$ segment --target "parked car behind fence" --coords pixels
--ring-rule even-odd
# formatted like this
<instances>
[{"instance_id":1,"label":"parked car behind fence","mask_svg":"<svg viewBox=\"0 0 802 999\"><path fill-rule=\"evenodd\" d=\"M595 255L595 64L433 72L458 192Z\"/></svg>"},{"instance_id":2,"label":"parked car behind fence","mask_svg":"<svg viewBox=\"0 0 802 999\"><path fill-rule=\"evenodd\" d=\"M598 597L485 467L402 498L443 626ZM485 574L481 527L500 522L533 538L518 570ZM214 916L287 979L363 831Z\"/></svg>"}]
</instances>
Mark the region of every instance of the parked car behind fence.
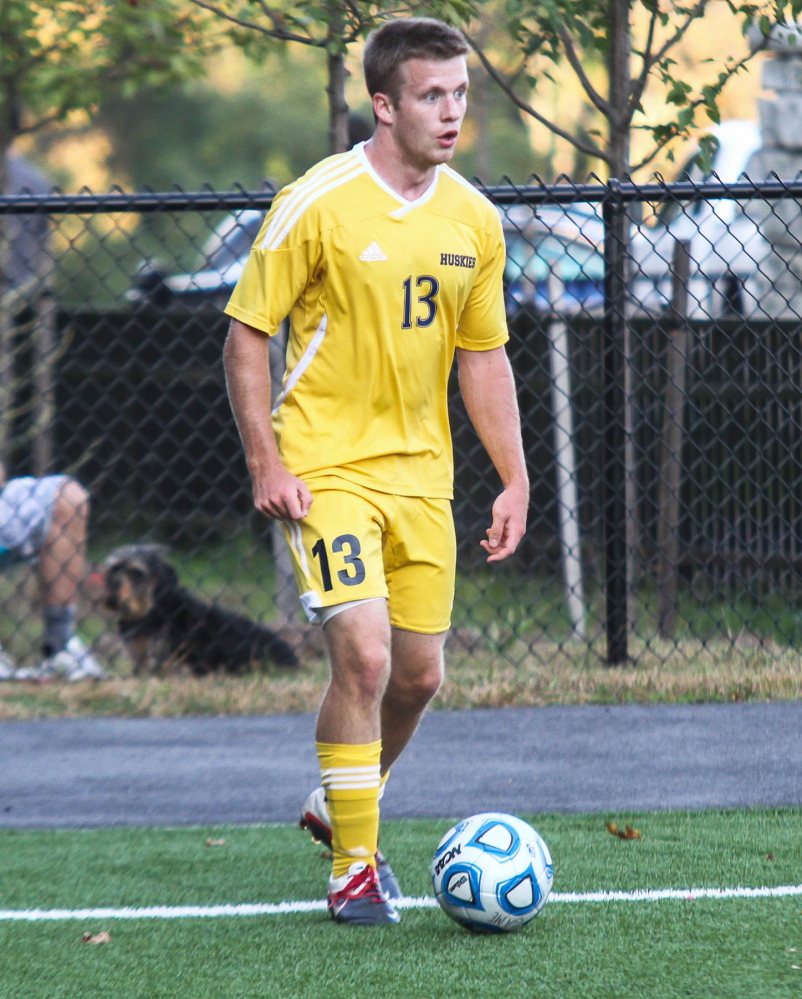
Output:
<instances>
[{"instance_id":1,"label":"parked car behind fence","mask_svg":"<svg viewBox=\"0 0 802 999\"><path fill-rule=\"evenodd\" d=\"M772 251L760 225L770 213L766 205L750 205L748 211L734 199L707 200L700 198L685 203L669 199L633 218L629 234L629 288L632 313L659 316L671 305L673 248L678 240L688 243L692 270L688 284L689 316L700 319L731 315L760 315L762 310L762 266ZM604 259L604 233L601 204L580 201L566 205L542 205L534 209L518 206L503 216L507 242L507 312L512 319L521 312L574 314L601 310L603 303ZM703 172L699 150L693 151L676 178L698 184L714 179L732 185L741 177L752 154L760 147L760 132L755 122L729 121L711 130L715 145L711 169Z\"/></svg>"},{"instance_id":2,"label":"parked car behind fence","mask_svg":"<svg viewBox=\"0 0 802 999\"><path fill-rule=\"evenodd\" d=\"M128 301L138 304L146 303L163 306L178 299L188 305L215 304L222 308L226 303L242 272L246 260L264 218L264 212L254 209L245 209L225 216L203 244L196 269L191 272L167 275L159 264L146 261L138 269L135 286L127 293Z\"/></svg>"}]
</instances>

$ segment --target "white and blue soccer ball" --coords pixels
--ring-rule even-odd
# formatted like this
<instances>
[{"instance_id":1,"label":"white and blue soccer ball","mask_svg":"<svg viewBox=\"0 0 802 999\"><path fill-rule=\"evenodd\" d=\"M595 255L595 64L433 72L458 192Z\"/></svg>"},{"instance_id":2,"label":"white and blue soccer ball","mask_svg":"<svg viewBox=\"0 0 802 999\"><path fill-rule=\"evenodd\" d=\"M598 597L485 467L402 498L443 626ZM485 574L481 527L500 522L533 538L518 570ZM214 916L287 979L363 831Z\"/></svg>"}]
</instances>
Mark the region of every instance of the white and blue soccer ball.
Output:
<instances>
[{"instance_id":1,"label":"white and blue soccer ball","mask_svg":"<svg viewBox=\"0 0 802 999\"><path fill-rule=\"evenodd\" d=\"M498 812L475 814L458 823L446 833L435 851L431 869L434 892L438 902L446 914L467 929L476 932L506 932L519 930L535 917L547 901L553 883L553 865L547 845L534 828L516 816Z\"/></svg>"}]
</instances>

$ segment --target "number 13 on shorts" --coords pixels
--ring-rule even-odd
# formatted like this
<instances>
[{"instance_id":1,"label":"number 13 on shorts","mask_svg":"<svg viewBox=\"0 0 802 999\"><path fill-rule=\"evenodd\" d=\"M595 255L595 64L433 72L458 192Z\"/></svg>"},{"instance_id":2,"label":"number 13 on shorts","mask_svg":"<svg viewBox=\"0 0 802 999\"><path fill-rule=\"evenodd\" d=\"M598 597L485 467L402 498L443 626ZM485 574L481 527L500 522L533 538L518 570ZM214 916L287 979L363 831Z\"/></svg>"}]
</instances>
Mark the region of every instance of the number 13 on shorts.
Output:
<instances>
[{"instance_id":1,"label":"number 13 on shorts","mask_svg":"<svg viewBox=\"0 0 802 999\"><path fill-rule=\"evenodd\" d=\"M335 538L330 545L332 553L348 552L342 556L347 568L337 570L337 578L344 586L357 586L365 581L366 573L364 561L359 557L362 549L359 539L352 534L344 534ZM312 547L311 552L314 558L319 559L320 564L319 568L324 592L331 592L334 587L325 540L321 537Z\"/></svg>"},{"instance_id":2,"label":"number 13 on shorts","mask_svg":"<svg viewBox=\"0 0 802 999\"><path fill-rule=\"evenodd\" d=\"M283 523L293 560L293 564L302 604L311 620L315 618L311 610L356 600L388 596L382 553L382 519L379 511L362 497L346 491L328 489L314 492L314 501L306 518L300 521Z\"/></svg>"},{"instance_id":3,"label":"number 13 on shorts","mask_svg":"<svg viewBox=\"0 0 802 999\"><path fill-rule=\"evenodd\" d=\"M349 489L311 489L315 499L305 519L282 523L289 544L302 604L311 622L317 620L316 609L376 598L387 598L391 625L428 634L448 630L453 601L456 549L450 500L400 496L379 492L349 483Z\"/></svg>"}]
</instances>

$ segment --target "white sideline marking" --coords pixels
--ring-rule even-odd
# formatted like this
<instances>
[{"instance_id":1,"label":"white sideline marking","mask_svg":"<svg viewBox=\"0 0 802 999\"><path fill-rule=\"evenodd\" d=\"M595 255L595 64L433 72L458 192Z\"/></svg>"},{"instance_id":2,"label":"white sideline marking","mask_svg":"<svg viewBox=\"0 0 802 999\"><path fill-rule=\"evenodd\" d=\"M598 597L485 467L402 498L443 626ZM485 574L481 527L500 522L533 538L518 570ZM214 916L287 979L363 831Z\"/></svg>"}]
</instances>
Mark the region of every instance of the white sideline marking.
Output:
<instances>
[{"instance_id":1,"label":"white sideline marking","mask_svg":"<svg viewBox=\"0 0 802 999\"><path fill-rule=\"evenodd\" d=\"M161 906L118 908L0 910L0 921L53 921L99 919L160 919L205 918L280 915L325 911L326 903L322 900L273 903L237 904L202 906ZM757 898L802 896L802 885L772 887L702 888L624 891L572 892L552 892L548 903L625 902L742 898ZM395 903L399 909L434 908L437 904L433 897L404 897Z\"/></svg>"}]
</instances>

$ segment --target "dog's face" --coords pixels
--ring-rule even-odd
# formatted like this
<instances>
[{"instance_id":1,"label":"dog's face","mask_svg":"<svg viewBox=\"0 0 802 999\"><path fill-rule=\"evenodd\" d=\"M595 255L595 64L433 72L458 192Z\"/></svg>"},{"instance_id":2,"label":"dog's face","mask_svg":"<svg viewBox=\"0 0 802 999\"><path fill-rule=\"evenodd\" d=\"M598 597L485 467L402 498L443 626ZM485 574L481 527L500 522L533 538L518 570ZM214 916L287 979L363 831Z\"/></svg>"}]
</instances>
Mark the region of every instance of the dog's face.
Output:
<instances>
[{"instance_id":1,"label":"dog's face","mask_svg":"<svg viewBox=\"0 0 802 999\"><path fill-rule=\"evenodd\" d=\"M122 621L139 621L153 609L159 592L177 587L178 581L176 571L165 561L160 548L153 546L124 546L111 553L105 561L104 587L101 603L104 608L113 613Z\"/></svg>"}]
</instances>

